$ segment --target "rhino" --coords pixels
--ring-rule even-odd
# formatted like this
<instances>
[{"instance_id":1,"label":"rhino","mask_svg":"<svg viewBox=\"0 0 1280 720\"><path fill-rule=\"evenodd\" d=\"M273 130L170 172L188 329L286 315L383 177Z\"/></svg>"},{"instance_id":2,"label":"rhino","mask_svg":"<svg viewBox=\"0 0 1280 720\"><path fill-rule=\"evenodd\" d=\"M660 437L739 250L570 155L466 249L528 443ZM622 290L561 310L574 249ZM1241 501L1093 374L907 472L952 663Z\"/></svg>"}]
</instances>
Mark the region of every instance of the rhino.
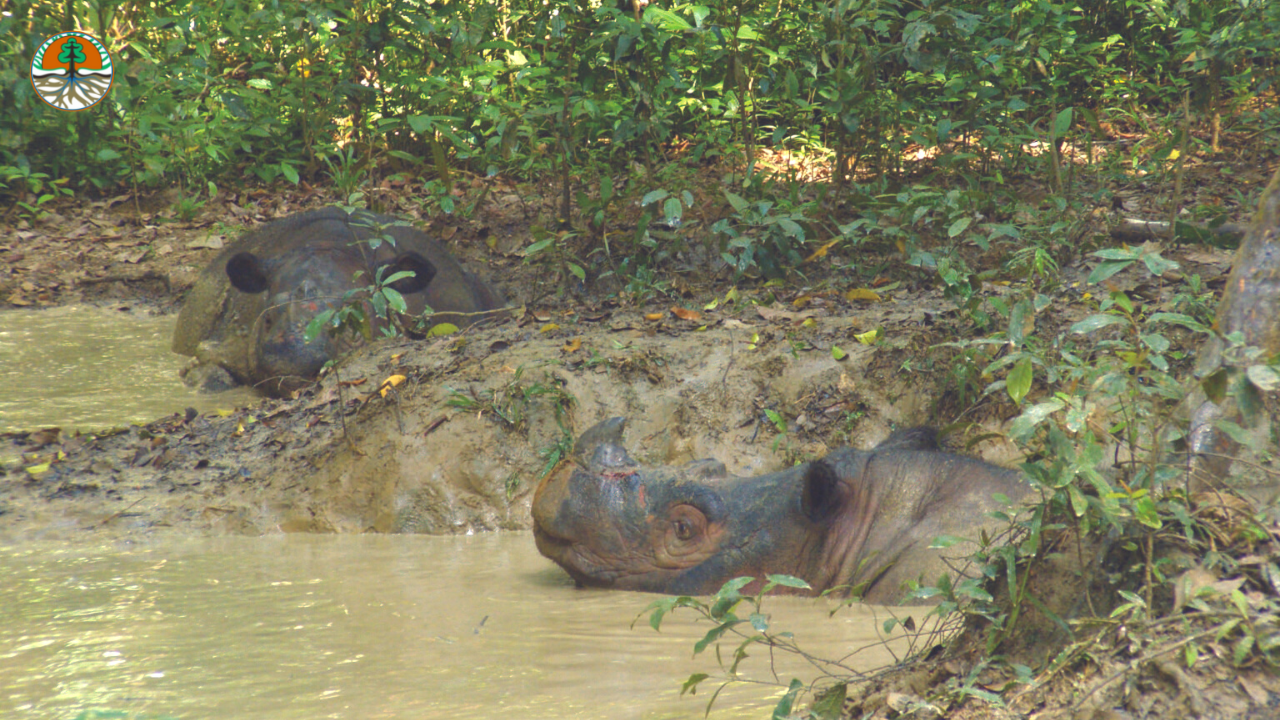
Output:
<instances>
[{"instance_id":1,"label":"rhino","mask_svg":"<svg viewBox=\"0 0 1280 720\"><path fill-rule=\"evenodd\" d=\"M936 536L978 537L1002 526L988 515L1026 498L1032 489L1019 472L939 450L933 433L919 428L896 434L872 450L837 449L822 459L753 478L730 475L722 462L705 458L680 466L640 467L622 446L623 418L612 418L585 431L574 447L578 462L546 477L535 490L532 508L535 543L540 552L563 568L578 585L685 595L714 593L728 580L742 576L761 578L768 573L788 574L806 580L813 595L825 591L853 594L870 603L887 604L900 600L910 580L933 584L949 568L942 550L929 547ZM944 552L963 556L965 542Z\"/></svg>"},{"instance_id":2,"label":"rhino","mask_svg":"<svg viewBox=\"0 0 1280 720\"><path fill-rule=\"evenodd\" d=\"M199 275L179 314L172 345L173 352L195 357L194 366L183 372L187 381L212 391L236 384L249 384L274 395L286 395L310 382L327 362L340 356L360 338L322 335L307 343L303 334L309 322L325 309L341 304L346 291L371 285L380 271L383 278L405 270L414 274L388 285L403 295L409 314L420 314L428 307L435 311L431 323L449 322L460 326L476 319L471 313L503 307L504 301L495 289L462 268L438 242L397 219L364 211L351 214L341 208L327 208L282 218L250 232L224 249ZM396 241L371 248L368 239L388 235ZM380 321L367 311L376 333Z\"/></svg>"}]
</instances>

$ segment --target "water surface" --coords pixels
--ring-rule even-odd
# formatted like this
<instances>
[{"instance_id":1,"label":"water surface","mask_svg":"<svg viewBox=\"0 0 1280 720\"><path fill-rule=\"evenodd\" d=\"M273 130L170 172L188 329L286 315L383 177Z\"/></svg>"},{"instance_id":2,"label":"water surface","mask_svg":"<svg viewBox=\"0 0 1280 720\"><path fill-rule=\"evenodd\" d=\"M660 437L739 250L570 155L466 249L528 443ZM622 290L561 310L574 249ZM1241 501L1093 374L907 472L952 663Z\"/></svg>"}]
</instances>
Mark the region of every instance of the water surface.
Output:
<instances>
[{"instance_id":1,"label":"water surface","mask_svg":"<svg viewBox=\"0 0 1280 720\"><path fill-rule=\"evenodd\" d=\"M187 359L169 351L176 315L153 315L137 310L123 311L82 305L36 310L7 310L0 312L0 433L55 426L67 431L90 431L134 423L145 423L193 407L202 412L239 407L257 400L250 390L239 390L216 394L199 394L184 386L177 373Z\"/></svg>"},{"instance_id":2,"label":"water surface","mask_svg":"<svg viewBox=\"0 0 1280 720\"><path fill-rule=\"evenodd\" d=\"M468 536L294 536L153 539L109 546L33 543L0 547L0 718L70 720L85 712L124 712L162 718L306 719L325 718L699 718L716 685L707 684L694 698L678 696L681 682L693 671L716 673L713 650L692 660L692 646L711 626L677 614L656 634L643 617L634 629L629 626L655 595L575 589L561 572L540 556L526 532ZM872 642L885 615L859 606L826 618L829 605L801 598L771 600L774 626L792 630L805 648L831 658ZM721 694L711 718L764 718L777 699L777 688L743 685ZM795 674L808 681L817 675L802 662L787 655L776 662L783 683ZM769 680L767 653L761 647L744 665L747 676ZM888 661L887 651L881 647L856 656L864 668Z\"/></svg>"}]
</instances>

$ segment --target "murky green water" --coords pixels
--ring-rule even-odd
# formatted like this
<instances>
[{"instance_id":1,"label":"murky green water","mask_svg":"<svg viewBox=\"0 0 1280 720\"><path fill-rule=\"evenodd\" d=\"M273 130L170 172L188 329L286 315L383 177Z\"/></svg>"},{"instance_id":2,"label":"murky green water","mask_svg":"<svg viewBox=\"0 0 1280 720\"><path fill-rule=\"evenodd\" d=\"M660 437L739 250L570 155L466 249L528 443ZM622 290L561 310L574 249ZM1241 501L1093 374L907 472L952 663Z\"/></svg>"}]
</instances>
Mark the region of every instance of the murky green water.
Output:
<instances>
[{"instance_id":1,"label":"murky green water","mask_svg":"<svg viewBox=\"0 0 1280 720\"><path fill-rule=\"evenodd\" d=\"M147 717L281 720L327 718L699 718L715 686L706 686L694 697L679 698L679 685L692 671L714 672L714 653L691 659L692 644L711 626L676 615L656 634L643 618L633 630L629 625L654 596L630 593L576 590L556 568L538 555L528 533L461 537L389 536L295 536L154 540L125 545L20 544L0 548L0 717L8 719L71 720L81 714L134 713ZM773 606L775 627L792 629L803 646L820 655L839 656L874 641L882 618L863 608L846 609L828 620L827 606L811 600L779 599ZM767 718L778 690L744 685L721 695L711 718ZM776 662L784 683L797 671L806 681L816 674L789 655ZM764 650L753 650L744 672L757 679L769 678ZM884 662L888 654L880 649L857 656L864 667Z\"/></svg>"},{"instance_id":2,"label":"murky green water","mask_svg":"<svg viewBox=\"0 0 1280 720\"><path fill-rule=\"evenodd\" d=\"M187 359L169 351L175 316L153 316L141 311L124 312L88 306L70 306L39 310L7 310L0 313L0 433L54 426L88 431L133 423L145 423L194 406L200 413L247 404L257 399L246 389L213 395L201 395L182 385L177 372Z\"/></svg>"}]
</instances>

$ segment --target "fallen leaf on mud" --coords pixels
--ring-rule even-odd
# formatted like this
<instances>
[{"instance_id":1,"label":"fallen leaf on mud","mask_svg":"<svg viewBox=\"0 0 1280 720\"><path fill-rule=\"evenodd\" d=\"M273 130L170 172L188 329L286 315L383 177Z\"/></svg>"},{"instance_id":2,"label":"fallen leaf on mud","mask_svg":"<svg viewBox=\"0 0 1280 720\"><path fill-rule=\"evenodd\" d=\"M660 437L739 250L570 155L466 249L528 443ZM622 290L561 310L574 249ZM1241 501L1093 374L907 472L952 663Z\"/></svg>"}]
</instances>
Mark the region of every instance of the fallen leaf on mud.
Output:
<instances>
[{"instance_id":1,"label":"fallen leaf on mud","mask_svg":"<svg viewBox=\"0 0 1280 720\"><path fill-rule=\"evenodd\" d=\"M458 328L456 325L449 323L441 323L434 326L426 333L426 337L439 337L449 335L458 332Z\"/></svg>"},{"instance_id":2,"label":"fallen leaf on mud","mask_svg":"<svg viewBox=\"0 0 1280 720\"><path fill-rule=\"evenodd\" d=\"M726 318L722 323L724 327L732 329L748 329L752 327L734 318Z\"/></svg>"},{"instance_id":3,"label":"fallen leaf on mud","mask_svg":"<svg viewBox=\"0 0 1280 720\"><path fill-rule=\"evenodd\" d=\"M406 376L397 374L388 377L383 381L379 387L380 396L385 398L387 394L388 390L405 382Z\"/></svg>"},{"instance_id":4,"label":"fallen leaf on mud","mask_svg":"<svg viewBox=\"0 0 1280 720\"><path fill-rule=\"evenodd\" d=\"M875 302L881 302L882 298L878 293L872 290L864 288L854 288L845 293L845 298L850 301Z\"/></svg>"},{"instance_id":5,"label":"fallen leaf on mud","mask_svg":"<svg viewBox=\"0 0 1280 720\"><path fill-rule=\"evenodd\" d=\"M555 323L547 323L540 328L539 332L544 334L553 332L560 329L559 325Z\"/></svg>"},{"instance_id":6,"label":"fallen leaf on mud","mask_svg":"<svg viewBox=\"0 0 1280 720\"><path fill-rule=\"evenodd\" d=\"M194 249L221 249L224 245L222 238L218 236L211 236L207 238L194 240L188 244L188 247Z\"/></svg>"},{"instance_id":7,"label":"fallen leaf on mud","mask_svg":"<svg viewBox=\"0 0 1280 720\"><path fill-rule=\"evenodd\" d=\"M48 471L51 466L50 461L36 465L29 466L25 468L26 472L32 475L37 475Z\"/></svg>"},{"instance_id":8,"label":"fallen leaf on mud","mask_svg":"<svg viewBox=\"0 0 1280 720\"><path fill-rule=\"evenodd\" d=\"M537 321L541 322L545 322L549 321L551 317L550 313L543 311L535 311L530 313Z\"/></svg>"},{"instance_id":9,"label":"fallen leaf on mud","mask_svg":"<svg viewBox=\"0 0 1280 720\"><path fill-rule=\"evenodd\" d=\"M808 293L806 293L791 301L791 307L795 308L798 310L813 302L813 296Z\"/></svg>"},{"instance_id":10,"label":"fallen leaf on mud","mask_svg":"<svg viewBox=\"0 0 1280 720\"><path fill-rule=\"evenodd\" d=\"M869 331L854 336L861 344L871 345L881 336L881 332L879 328L876 328Z\"/></svg>"},{"instance_id":11,"label":"fallen leaf on mud","mask_svg":"<svg viewBox=\"0 0 1280 720\"><path fill-rule=\"evenodd\" d=\"M803 313L786 311L762 306L757 306L757 312L763 318L770 321L783 320L794 322L799 322L812 317L816 314L812 311Z\"/></svg>"},{"instance_id":12,"label":"fallen leaf on mud","mask_svg":"<svg viewBox=\"0 0 1280 720\"><path fill-rule=\"evenodd\" d=\"M651 321L657 321L661 320L665 316L664 313L649 313L644 316L644 319Z\"/></svg>"},{"instance_id":13,"label":"fallen leaf on mud","mask_svg":"<svg viewBox=\"0 0 1280 720\"><path fill-rule=\"evenodd\" d=\"M831 348L831 353L834 360L839 361L843 360L847 357L847 353L837 346L833 345Z\"/></svg>"},{"instance_id":14,"label":"fallen leaf on mud","mask_svg":"<svg viewBox=\"0 0 1280 720\"><path fill-rule=\"evenodd\" d=\"M1245 677L1242 673L1237 679L1240 685L1258 707L1267 707L1270 701L1270 695L1265 689L1252 680Z\"/></svg>"},{"instance_id":15,"label":"fallen leaf on mud","mask_svg":"<svg viewBox=\"0 0 1280 720\"><path fill-rule=\"evenodd\" d=\"M499 340L492 343L489 347L489 352L492 353L502 351L507 349L511 346L509 342L503 340Z\"/></svg>"},{"instance_id":16,"label":"fallen leaf on mud","mask_svg":"<svg viewBox=\"0 0 1280 720\"><path fill-rule=\"evenodd\" d=\"M440 416L429 423L423 433L424 437L432 432L445 422L448 418L445 416Z\"/></svg>"},{"instance_id":17,"label":"fallen leaf on mud","mask_svg":"<svg viewBox=\"0 0 1280 720\"><path fill-rule=\"evenodd\" d=\"M581 347L581 337L577 337L564 345L562 349L564 353L573 353L578 351Z\"/></svg>"},{"instance_id":18,"label":"fallen leaf on mud","mask_svg":"<svg viewBox=\"0 0 1280 720\"><path fill-rule=\"evenodd\" d=\"M829 249L839 243L842 238L838 238L823 245L817 249L802 262L807 263L826 256Z\"/></svg>"},{"instance_id":19,"label":"fallen leaf on mud","mask_svg":"<svg viewBox=\"0 0 1280 720\"><path fill-rule=\"evenodd\" d=\"M702 318L702 314L696 311L675 306L671 308L671 313L681 319L688 321L700 321Z\"/></svg>"},{"instance_id":20,"label":"fallen leaf on mud","mask_svg":"<svg viewBox=\"0 0 1280 720\"><path fill-rule=\"evenodd\" d=\"M367 378L359 378L359 379L343 381L339 381L338 385L342 387L355 387L364 384L367 380Z\"/></svg>"}]
</instances>

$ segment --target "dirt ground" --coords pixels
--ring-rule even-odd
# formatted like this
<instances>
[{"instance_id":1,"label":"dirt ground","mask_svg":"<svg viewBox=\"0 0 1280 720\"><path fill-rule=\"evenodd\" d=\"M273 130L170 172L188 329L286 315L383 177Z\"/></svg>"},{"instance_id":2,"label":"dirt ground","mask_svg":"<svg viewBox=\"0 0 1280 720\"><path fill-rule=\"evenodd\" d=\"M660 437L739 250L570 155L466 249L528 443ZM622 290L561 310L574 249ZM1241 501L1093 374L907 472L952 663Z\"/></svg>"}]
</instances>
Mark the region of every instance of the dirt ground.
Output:
<instances>
[{"instance_id":1,"label":"dirt ground","mask_svg":"<svg viewBox=\"0 0 1280 720\"><path fill-rule=\"evenodd\" d=\"M779 287L748 280L735 287L722 272L677 274L668 294L639 299L606 282L549 284L547 267L526 264L520 255L540 214L513 193L494 193L491 208L460 224L425 223L467 265L491 277L518 309L510 319L433 341L390 340L362 350L313 387L288 400L267 399L226 416L186 413L110 434L70 436L45 428L0 436L0 457L21 459L0 469L0 541L97 536L125 539L144 533L410 532L449 533L528 528L531 490L580 431L609 416L628 416L627 450L641 462L674 463L714 456L738 474L769 472L847 444L868 448L899 426L967 424L966 439L994 432L969 450L1001 465L1017 463L1018 449L998 435L1016 410L1006 398L969 398L952 378L955 351L938 345L974 334L928 274L900 269L876 286L875 300L850 292L872 284L842 274L851 263L902 265L892 253L863 248L857 258L830 253L829 263ZM128 301L175 312L198 271L239 228L323 204L318 198L281 200L259 196L208 208L196 221L176 222L162 197L153 206L127 198L62 206L41 221L13 223L0 242L0 301L11 308ZM1118 652L1058 673L1005 709L974 703L945 709L946 718L1280 717L1280 688L1269 671L1208 661L1195 670ZM953 660L915 667L866 687L849 713L879 717L935 717L924 700L935 689L968 676L973 666ZM1036 320L1038 333L1053 338L1091 311L1081 298L1092 260L1078 255L1064 257L1058 302ZM1165 250L1215 290L1229 271L1231 252L1201 246ZM1173 303L1174 287L1126 270L1111 281L1158 304ZM993 282L983 292L996 298L1017 289ZM383 395L379 384L397 374L406 380ZM1084 232L1105 236L1103 215ZM1103 690L1080 697L1125 667ZM864 345L867 332L877 328L881 341ZM786 420L780 428L766 410Z\"/></svg>"}]
</instances>

